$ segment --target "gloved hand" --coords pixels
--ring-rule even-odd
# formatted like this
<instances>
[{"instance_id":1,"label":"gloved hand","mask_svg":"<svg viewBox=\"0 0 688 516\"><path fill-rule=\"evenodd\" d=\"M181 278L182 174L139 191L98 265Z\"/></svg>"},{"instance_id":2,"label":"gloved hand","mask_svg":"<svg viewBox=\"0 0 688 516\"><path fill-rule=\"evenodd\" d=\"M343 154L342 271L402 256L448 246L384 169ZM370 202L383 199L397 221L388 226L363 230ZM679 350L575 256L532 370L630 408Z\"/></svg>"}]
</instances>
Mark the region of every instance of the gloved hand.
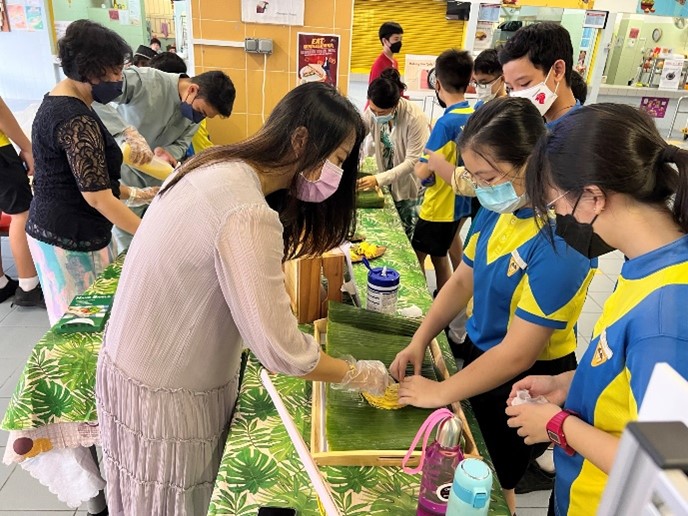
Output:
<instances>
[{"instance_id":1,"label":"gloved hand","mask_svg":"<svg viewBox=\"0 0 688 516\"><path fill-rule=\"evenodd\" d=\"M150 162L153 158L154 154L144 137L133 127L128 127L124 130L123 134L125 141L130 146L131 152L131 162L136 165L142 165Z\"/></svg>"},{"instance_id":2,"label":"gloved hand","mask_svg":"<svg viewBox=\"0 0 688 516\"><path fill-rule=\"evenodd\" d=\"M161 187L154 186L143 188L129 187L129 188L130 193L129 197L124 203L129 207L138 207L150 204Z\"/></svg>"},{"instance_id":3,"label":"gloved hand","mask_svg":"<svg viewBox=\"0 0 688 516\"><path fill-rule=\"evenodd\" d=\"M340 384L333 384L332 387L336 389L358 392L364 391L379 396L383 394L389 385L391 378L384 364L379 361L365 360L357 361L350 357L346 359L349 364L349 369Z\"/></svg>"}]
</instances>

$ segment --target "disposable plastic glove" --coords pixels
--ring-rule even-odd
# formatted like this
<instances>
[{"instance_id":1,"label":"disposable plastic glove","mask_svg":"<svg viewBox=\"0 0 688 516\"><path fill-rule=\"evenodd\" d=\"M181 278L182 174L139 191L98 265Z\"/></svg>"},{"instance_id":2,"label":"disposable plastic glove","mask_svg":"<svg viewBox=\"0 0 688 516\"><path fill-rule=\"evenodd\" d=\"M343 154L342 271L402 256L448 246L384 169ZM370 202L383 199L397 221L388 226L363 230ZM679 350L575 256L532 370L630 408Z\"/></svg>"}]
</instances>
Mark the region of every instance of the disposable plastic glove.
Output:
<instances>
[{"instance_id":1,"label":"disposable plastic glove","mask_svg":"<svg viewBox=\"0 0 688 516\"><path fill-rule=\"evenodd\" d=\"M124 130L123 134L125 141L129 146L131 150L131 154L130 158L132 163L136 165L142 165L150 162L153 158L154 154L144 137L133 127L128 127Z\"/></svg>"},{"instance_id":2,"label":"disposable plastic glove","mask_svg":"<svg viewBox=\"0 0 688 516\"><path fill-rule=\"evenodd\" d=\"M143 188L129 187L130 193L129 197L124 203L129 207L138 207L150 204L161 187L155 186Z\"/></svg>"},{"instance_id":3,"label":"disposable plastic glove","mask_svg":"<svg viewBox=\"0 0 688 516\"><path fill-rule=\"evenodd\" d=\"M335 389L345 390L359 392L364 391L378 396L383 395L391 380L388 372L384 364L380 361L366 360L357 361L351 357L345 358L349 364L349 370L344 377L341 383L331 385Z\"/></svg>"}]
</instances>

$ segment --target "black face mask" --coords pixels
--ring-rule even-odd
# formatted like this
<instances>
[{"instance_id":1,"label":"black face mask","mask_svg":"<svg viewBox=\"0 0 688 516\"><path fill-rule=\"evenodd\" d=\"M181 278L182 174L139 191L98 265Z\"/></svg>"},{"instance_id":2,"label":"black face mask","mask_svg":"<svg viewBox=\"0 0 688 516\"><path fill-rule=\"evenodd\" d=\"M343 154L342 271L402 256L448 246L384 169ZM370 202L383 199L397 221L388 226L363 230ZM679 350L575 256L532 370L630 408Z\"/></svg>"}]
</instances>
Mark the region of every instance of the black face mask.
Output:
<instances>
[{"instance_id":1,"label":"black face mask","mask_svg":"<svg viewBox=\"0 0 688 516\"><path fill-rule=\"evenodd\" d=\"M441 99L437 90L435 90L436 97L438 102L441 107L445 109L447 108L447 104Z\"/></svg>"},{"instance_id":2,"label":"black face mask","mask_svg":"<svg viewBox=\"0 0 688 516\"><path fill-rule=\"evenodd\" d=\"M556 228L555 233L559 236L571 247L586 257L592 259L615 250L614 248L610 246L597 234L593 231L593 224L597 217L596 215L590 223L583 223L576 220L573 215L580 200L580 197L575 205L571 214L562 215L556 214Z\"/></svg>"},{"instance_id":3,"label":"black face mask","mask_svg":"<svg viewBox=\"0 0 688 516\"><path fill-rule=\"evenodd\" d=\"M97 84L92 84L92 96L95 101L102 104L106 104L112 101L121 95L123 91L122 87L123 85L123 81L102 81Z\"/></svg>"},{"instance_id":4,"label":"black face mask","mask_svg":"<svg viewBox=\"0 0 688 516\"><path fill-rule=\"evenodd\" d=\"M400 52L400 51L402 47L402 43L403 42L400 41L390 44L390 51L395 54Z\"/></svg>"}]
</instances>

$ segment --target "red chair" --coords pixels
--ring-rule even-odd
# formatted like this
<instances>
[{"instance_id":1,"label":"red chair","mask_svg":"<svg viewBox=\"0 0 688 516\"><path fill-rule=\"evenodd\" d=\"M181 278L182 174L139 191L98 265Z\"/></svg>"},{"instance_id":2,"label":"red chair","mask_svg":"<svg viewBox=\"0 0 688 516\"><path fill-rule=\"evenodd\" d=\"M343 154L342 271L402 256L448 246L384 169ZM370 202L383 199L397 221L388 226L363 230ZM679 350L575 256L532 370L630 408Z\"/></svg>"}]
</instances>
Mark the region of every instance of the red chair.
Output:
<instances>
[{"instance_id":1,"label":"red chair","mask_svg":"<svg viewBox=\"0 0 688 516\"><path fill-rule=\"evenodd\" d=\"M11 216L6 214L2 212L0 212L0 237L4 236L8 236L9 232L9 228L11 220Z\"/></svg>"}]
</instances>

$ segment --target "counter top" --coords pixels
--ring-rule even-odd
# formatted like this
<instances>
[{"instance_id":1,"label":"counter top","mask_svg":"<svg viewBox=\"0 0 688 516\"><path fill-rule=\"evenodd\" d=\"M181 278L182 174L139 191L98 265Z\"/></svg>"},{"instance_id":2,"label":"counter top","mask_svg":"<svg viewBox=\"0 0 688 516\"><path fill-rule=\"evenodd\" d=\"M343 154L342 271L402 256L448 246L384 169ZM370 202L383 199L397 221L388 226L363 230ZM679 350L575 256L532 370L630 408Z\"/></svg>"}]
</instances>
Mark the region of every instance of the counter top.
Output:
<instances>
[{"instance_id":1,"label":"counter top","mask_svg":"<svg viewBox=\"0 0 688 516\"><path fill-rule=\"evenodd\" d=\"M688 90L665 90L657 88L626 86L604 84L600 86L599 95L612 96L647 97L646 96L677 99L681 97L688 96Z\"/></svg>"}]
</instances>

